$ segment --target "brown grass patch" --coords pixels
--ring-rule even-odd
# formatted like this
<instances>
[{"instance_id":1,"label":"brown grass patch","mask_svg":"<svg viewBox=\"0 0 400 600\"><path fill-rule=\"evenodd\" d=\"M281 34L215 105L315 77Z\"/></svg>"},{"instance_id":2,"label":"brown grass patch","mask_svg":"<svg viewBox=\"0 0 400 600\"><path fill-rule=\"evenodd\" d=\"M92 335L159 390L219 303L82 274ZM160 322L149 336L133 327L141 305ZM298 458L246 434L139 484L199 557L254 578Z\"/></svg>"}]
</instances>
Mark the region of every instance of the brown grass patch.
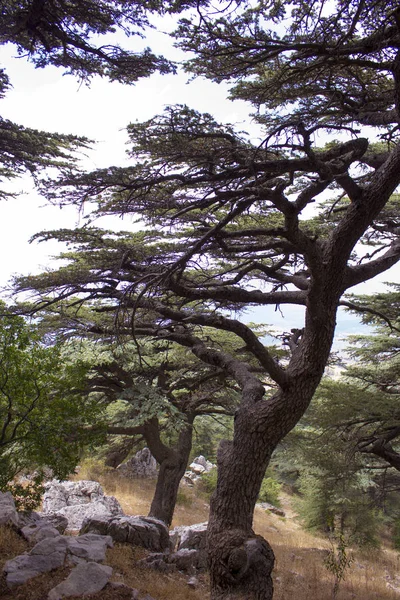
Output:
<instances>
[{"instance_id":1,"label":"brown grass patch","mask_svg":"<svg viewBox=\"0 0 400 600\"><path fill-rule=\"evenodd\" d=\"M6 586L3 578L0 584L0 597L5 600L45 600L50 590L56 586L67 578L71 570L70 568L61 568L38 576L31 579L23 585L17 587L10 591Z\"/></svg>"},{"instance_id":2,"label":"brown grass patch","mask_svg":"<svg viewBox=\"0 0 400 600\"><path fill-rule=\"evenodd\" d=\"M0 571L3 567L5 562L11 558L23 553L29 547L26 541L10 527L6 526L0 526Z\"/></svg>"},{"instance_id":3,"label":"brown grass patch","mask_svg":"<svg viewBox=\"0 0 400 600\"><path fill-rule=\"evenodd\" d=\"M107 550L107 564L113 567L113 580L137 589L143 594L149 594L158 600L204 600L209 598L208 585L208 578L205 576L199 576L199 587L196 589L192 589L188 586L186 577L179 573L170 573L166 574L155 571L148 567L137 564L137 561L145 557L148 553L141 548L136 548L126 544L116 544L114 548Z\"/></svg>"}]
</instances>

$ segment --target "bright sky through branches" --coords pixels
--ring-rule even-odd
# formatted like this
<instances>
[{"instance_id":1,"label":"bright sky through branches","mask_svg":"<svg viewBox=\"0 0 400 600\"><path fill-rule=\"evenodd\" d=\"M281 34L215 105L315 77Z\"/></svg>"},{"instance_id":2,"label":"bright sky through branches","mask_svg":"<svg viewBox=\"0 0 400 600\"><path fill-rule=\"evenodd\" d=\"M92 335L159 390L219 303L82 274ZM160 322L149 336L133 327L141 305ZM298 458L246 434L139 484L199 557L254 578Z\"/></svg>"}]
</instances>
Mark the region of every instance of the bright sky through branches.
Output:
<instances>
[{"instance_id":1,"label":"bright sky through branches","mask_svg":"<svg viewBox=\"0 0 400 600\"><path fill-rule=\"evenodd\" d=\"M251 110L245 102L227 100L227 86L215 84L208 80L200 79L188 82L187 75L154 75L131 86L114 83L95 77L89 87L82 85L73 77L63 75L61 70L54 67L36 69L23 58L17 58L14 48L9 45L0 47L0 63L6 70L13 86L2 101L2 116L22 125L46 131L84 135L96 141L95 150L84 157L84 164L89 169L124 163L127 159L125 153L126 134L124 130L129 122L146 120L161 112L166 105L178 103L187 105L197 110L211 113L219 121L237 124L239 129L251 130L252 125L248 115ZM85 224L85 213L69 207L61 209L47 205L34 190L28 176L11 182L12 190L24 190L23 194L16 199L0 203L0 241L3 260L0 267L0 286L5 286L13 274L37 273L52 264L50 258L62 249L56 242L28 245L29 238L39 231ZM302 325L302 310L295 307L289 310L286 306L282 315L270 308L267 316L256 315L255 320L269 323L278 322L277 329ZM120 220L115 218L103 219L98 224L109 228L128 229L132 226L129 219ZM340 322L339 335L349 331L354 333L359 323L352 317L346 316ZM168 40L165 36L152 31L150 43L158 44L157 52L164 52ZM376 286L375 282L363 285L363 292L373 291ZM386 272L381 281L389 281L390 275Z\"/></svg>"}]
</instances>

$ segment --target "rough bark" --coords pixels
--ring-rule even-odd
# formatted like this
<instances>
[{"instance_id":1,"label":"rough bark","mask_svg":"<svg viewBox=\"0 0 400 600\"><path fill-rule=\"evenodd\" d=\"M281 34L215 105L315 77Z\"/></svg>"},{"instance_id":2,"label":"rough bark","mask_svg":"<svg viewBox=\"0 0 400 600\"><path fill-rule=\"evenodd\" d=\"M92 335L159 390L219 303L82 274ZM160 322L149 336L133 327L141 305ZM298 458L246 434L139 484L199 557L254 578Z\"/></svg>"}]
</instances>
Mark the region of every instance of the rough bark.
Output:
<instances>
[{"instance_id":1,"label":"rough bark","mask_svg":"<svg viewBox=\"0 0 400 600\"><path fill-rule=\"evenodd\" d=\"M273 396L265 399L263 383L250 372L246 376L238 372L236 380L241 381L242 397L240 406L236 414L233 441L222 443L218 455L218 485L211 502L208 536L208 546L211 582L211 600L270 600L273 596L273 586L271 575L274 563L274 554L267 541L254 533L252 526L253 514L261 483L273 451L279 442L295 425L306 409L322 376L329 354L334 335L337 306L343 285L345 266L333 258L330 250L327 246L314 249L311 259L314 263L325 264L325 269L317 269L308 295L305 328L301 337L294 346L285 383Z\"/></svg>"},{"instance_id":2,"label":"rough bark","mask_svg":"<svg viewBox=\"0 0 400 600\"><path fill-rule=\"evenodd\" d=\"M156 427L149 427L145 435L149 448L159 464L160 468L157 480L156 487L150 509L149 515L161 520L169 526L171 525L175 508L180 482L186 470L192 445L192 425L193 419L189 419L187 426L180 432L178 442L174 448L169 448L162 443Z\"/></svg>"}]
</instances>

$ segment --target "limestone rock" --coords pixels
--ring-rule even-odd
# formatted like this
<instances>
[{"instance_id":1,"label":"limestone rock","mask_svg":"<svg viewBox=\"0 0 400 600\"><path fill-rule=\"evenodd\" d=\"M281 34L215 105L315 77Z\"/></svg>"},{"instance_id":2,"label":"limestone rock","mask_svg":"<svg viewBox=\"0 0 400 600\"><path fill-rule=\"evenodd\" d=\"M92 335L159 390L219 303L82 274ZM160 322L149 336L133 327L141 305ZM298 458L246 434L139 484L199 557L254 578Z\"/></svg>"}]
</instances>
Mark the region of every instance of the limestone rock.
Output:
<instances>
[{"instance_id":1,"label":"limestone rock","mask_svg":"<svg viewBox=\"0 0 400 600\"><path fill-rule=\"evenodd\" d=\"M68 520L64 517L55 513L53 514L46 514L38 512L32 511L23 511L18 513L19 521L19 525L20 529L26 526L34 524L40 525L45 523L54 527L61 534L63 534L67 528L68 524Z\"/></svg>"},{"instance_id":2,"label":"limestone rock","mask_svg":"<svg viewBox=\"0 0 400 600\"><path fill-rule=\"evenodd\" d=\"M196 570L205 569L207 568L207 557L206 553L195 549L181 549L174 553L169 556L168 562L176 566L179 571L183 571L188 573L192 573Z\"/></svg>"},{"instance_id":3,"label":"limestone rock","mask_svg":"<svg viewBox=\"0 0 400 600\"><path fill-rule=\"evenodd\" d=\"M112 514L104 503L95 501L87 504L82 504L71 506L67 506L59 510L57 514L65 517L68 521L68 530L79 530L81 527L85 519L90 518L95 518L103 516L109 518Z\"/></svg>"},{"instance_id":4,"label":"limestone rock","mask_svg":"<svg viewBox=\"0 0 400 600\"><path fill-rule=\"evenodd\" d=\"M173 529L170 533L171 540L173 545L176 550L187 549L206 550L207 521L202 523L196 524L189 526L179 526Z\"/></svg>"},{"instance_id":5,"label":"limestone rock","mask_svg":"<svg viewBox=\"0 0 400 600\"><path fill-rule=\"evenodd\" d=\"M267 510L272 513L282 517L285 517L285 512L281 509L267 502L260 502L262 503L257 503L257 507L258 506L264 510Z\"/></svg>"},{"instance_id":6,"label":"limestone rock","mask_svg":"<svg viewBox=\"0 0 400 600\"><path fill-rule=\"evenodd\" d=\"M102 590L108 582L112 574L112 568L105 565L100 565L94 562L81 564L74 568L66 580L51 590L48 595L48 600L60 600L67 597L87 595L96 593Z\"/></svg>"},{"instance_id":7,"label":"limestone rock","mask_svg":"<svg viewBox=\"0 0 400 600\"><path fill-rule=\"evenodd\" d=\"M81 534L90 533L96 533L102 535L109 535L116 542L128 543L146 548L153 551L162 552L169 549L170 545L168 529L162 521L151 517L135 516L119 516L115 517L100 517L87 519L82 523Z\"/></svg>"},{"instance_id":8,"label":"limestone rock","mask_svg":"<svg viewBox=\"0 0 400 600\"><path fill-rule=\"evenodd\" d=\"M91 533L88 533L81 536L67 538L68 540L68 551L72 556L68 559L73 563L78 564L84 561L87 562L101 562L105 560L106 556L106 549L114 547L111 536L104 536Z\"/></svg>"},{"instance_id":9,"label":"limestone rock","mask_svg":"<svg viewBox=\"0 0 400 600\"><path fill-rule=\"evenodd\" d=\"M76 482L67 481L61 482L54 480L45 484L45 491L42 502L44 513L53 513L67 506L85 504L99 500L104 497L104 492L99 482L84 480Z\"/></svg>"},{"instance_id":10,"label":"limestone rock","mask_svg":"<svg viewBox=\"0 0 400 600\"><path fill-rule=\"evenodd\" d=\"M42 573L48 572L63 566L66 555L68 542L64 536L59 535L58 537L44 540L40 542L28 553L23 554L7 562L4 566L4 572L6 576L6 583L9 588L15 587Z\"/></svg>"},{"instance_id":11,"label":"limestone rock","mask_svg":"<svg viewBox=\"0 0 400 600\"><path fill-rule=\"evenodd\" d=\"M43 497L43 515L67 519L69 530L79 530L83 521L87 518L93 518L99 516L109 516L123 514L122 508L116 498L105 496L102 486L97 482L92 481L62 482L53 481L46 484L46 491Z\"/></svg>"},{"instance_id":12,"label":"limestone rock","mask_svg":"<svg viewBox=\"0 0 400 600\"><path fill-rule=\"evenodd\" d=\"M118 466L118 472L125 477L132 478L155 478L157 475L157 463L155 459L148 448L145 448L138 452L137 452L135 456Z\"/></svg>"},{"instance_id":13,"label":"limestone rock","mask_svg":"<svg viewBox=\"0 0 400 600\"><path fill-rule=\"evenodd\" d=\"M111 537L92 534L88 534L78 537L62 536L57 531L57 537L44 539L35 545L30 552L21 555L7 562L4 567L4 572L6 576L6 582L9 588L15 587L38 575L61 567L66 563L77 565L82 564L86 565L90 563L104 561L106 557L106 549L113 546Z\"/></svg>"},{"instance_id":14,"label":"limestone rock","mask_svg":"<svg viewBox=\"0 0 400 600\"><path fill-rule=\"evenodd\" d=\"M197 577L193 576L187 582L188 586L193 589L195 589L198 587L199 583Z\"/></svg>"},{"instance_id":15,"label":"limestone rock","mask_svg":"<svg viewBox=\"0 0 400 600\"><path fill-rule=\"evenodd\" d=\"M216 466L208 460L203 456L201 455L195 458L194 458L188 469L184 475L183 482L192 487L196 482L200 480L202 475L212 470Z\"/></svg>"},{"instance_id":16,"label":"limestone rock","mask_svg":"<svg viewBox=\"0 0 400 600\"><path fill-rule=\"evenodd\" d=\"M25 526L21 529L21 533L24 538L30 543L34 542L37 543L47 538L52 538L60 536L59 531L48 522L43 519L30 524Z\"/></svg>"},{"instance_id":17,"label":"limestone rock","mask_svg":"<svg viewBox=\"0 0 400 600\"><path fill-rule=\"evenodd\" d=\"M206 472L206 469L201 465L193 462L193 463L190 464L190 467L191 471L195 473L195 475L201 475Z\"/></svg>"},{"instance_id":18,"label":"limestone rock","mask_svg":"<svg viewBox=\"0 0 400 600\"><path fill-rule=\"evenodd\" d=\"M169 561L177 566L178 570L190 572L194 569L207 569L207 563L206 539L207 531L207 522L188 526L180 526L173 529L170 533L171 545L176 551L170 556Z\"/></svg>"},{"instance_id":19,"label":"limestone rock","mask_svg":"<svg viewBox=\"0 0 400 600\"><path fill-rule=\"evenodd\" d=\"M190 471L186 471L183 477L183 483L191 487L194 486L195 482L199 479L199 476L194 473L195 472Z\"/></svg>"},{"instance_id":20,"label":"limestone rock","mask_svg":"<svg viewBox=\"0 0 400 600\"><path fill-rule=\"evenodd\" d=\"M211 471L215 466L214 464L207 460L204 456L201 455L195 458L194 458L192 462L189 467L190 470L197 474L203 474L203 473Z\"/></svg>"},{"instance_id":21,"label":"limestone rock","mask_svg":"<svg viewBox=\"0 0 400 600\"><path fill-rule=\"evenodd\" d=\"M0 525L11 525L18 526L19 522L19 519L17 511L15 507L15 503L11 493L7 492L4 493L0 492Z\"/></svg>"}]
</instances>

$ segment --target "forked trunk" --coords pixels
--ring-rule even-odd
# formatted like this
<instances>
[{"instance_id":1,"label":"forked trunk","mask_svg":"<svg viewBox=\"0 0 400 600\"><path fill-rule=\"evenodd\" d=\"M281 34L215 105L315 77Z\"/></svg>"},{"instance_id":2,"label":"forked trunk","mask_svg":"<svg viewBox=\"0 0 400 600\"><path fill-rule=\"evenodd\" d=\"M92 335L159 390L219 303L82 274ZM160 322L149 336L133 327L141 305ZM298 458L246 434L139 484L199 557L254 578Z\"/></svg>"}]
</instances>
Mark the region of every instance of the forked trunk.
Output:
<instances>
[{"instance_id":1,"label":"forked trunk","mask_svg":"<svg viewBox=\"0 0 400 600\"><path fill-rule=\"evenodd\" d=\"M159 433L158 423L155 419L152 424L148 426L145 436L150 449L160 466L155 492L150 508L149 515L163 521L166 525L170 526L173 518L180 482L186 470L192 445L192 428L193 418L190 418L185 428L180 432L178 441L174 448L170 448L163 444L160 438Z\"/></svg>"},{"instance_id":2,"label":"forked trunk","mask_svg":"<svg viewBox=\"0 0 400 600\"><path fill-rule=\"evenodd\" d=\"M190 450L189 453L179 454L174 450L171 450L167 458L161 462L155 492L151 505L149 515L161 520L169 526L171 525L176 504L177 496L180 482L185 472L187 466Z\"/></svg>"}]
</instances>

